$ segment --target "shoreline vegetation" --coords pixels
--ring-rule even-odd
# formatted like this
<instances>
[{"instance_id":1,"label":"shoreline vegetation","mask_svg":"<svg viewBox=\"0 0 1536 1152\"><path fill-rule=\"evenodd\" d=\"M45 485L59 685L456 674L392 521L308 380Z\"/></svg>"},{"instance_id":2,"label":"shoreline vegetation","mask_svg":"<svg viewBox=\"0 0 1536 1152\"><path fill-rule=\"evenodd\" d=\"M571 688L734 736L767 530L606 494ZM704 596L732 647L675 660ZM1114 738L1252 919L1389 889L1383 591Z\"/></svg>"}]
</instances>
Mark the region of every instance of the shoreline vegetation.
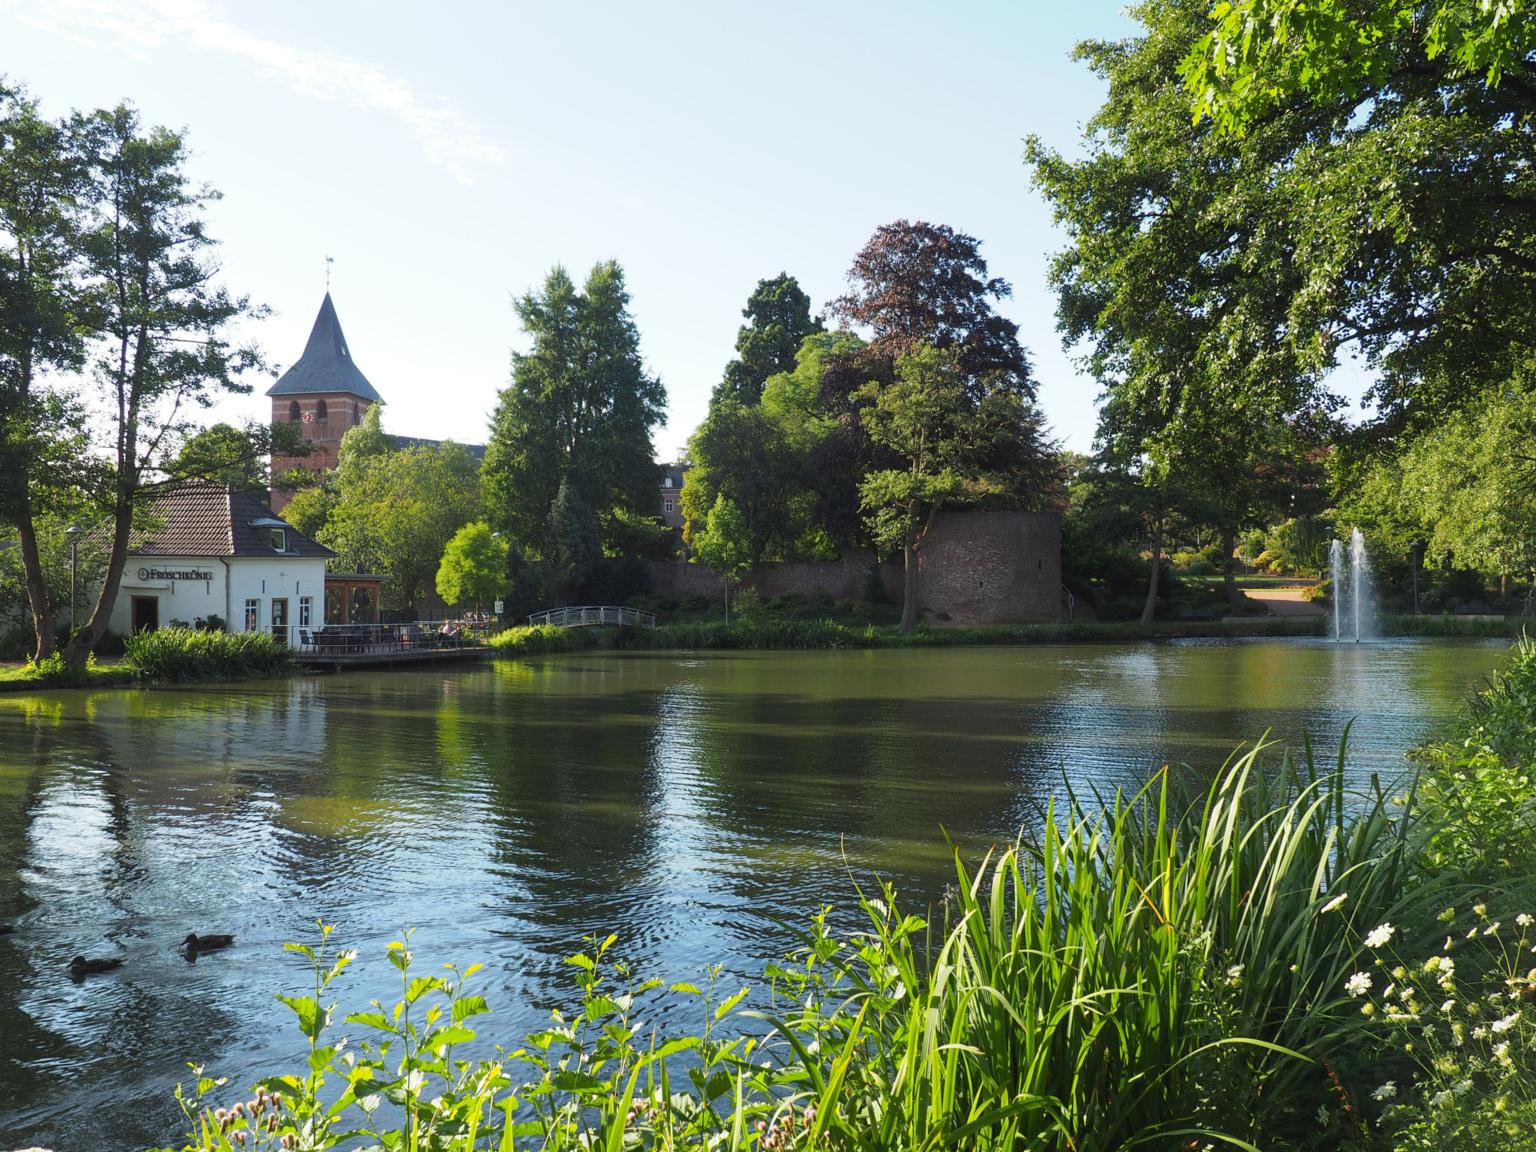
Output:
<instances>
[{"instance_id":1,"label":"shoreline vegetation","mask_svg":"<svg viewBox=\"0 0 1536 1152\"><path fill-rule=\"evenodd\" d=\"M330 982L357 959L322 928L316 944L289 945L313 966L308 989L283 996L310 1053L292 1072L262 1079L245 1101L202 1067L180 1100L191 1129L185 1149L224 1152L271 1148L568 1149L1028 1149L1103 1152L1132 1146L1263 1149L1531 1149L1536 1128L1536 972L1529 955L1536 940L1536 792L1529 769L1536 760L1536 645L1521 640L1508 665L1440 738L1416 750L1416 779L1400 794L1346 786L1347 746L1327 765L1263 744L1237 752L1211 781L1165 770L1135 794L1069 795L1042 812L1038 830L976 863L956 858L956 880L939 907L918 913L887 885L859 891L864 929L842 936L813 914L794 952L766 962L760 986L740 989L713 968L703 981L669 983L622 963L623 942L593 937L568 963L574 986L543 1028L516 1045L492 1033L489 1004L473 988L478 965L426 969L409 932L385 950L400 979L400 1002L345 1013L331 1002ZM479 1033L503 1043L494 1056L466 1054Z\"/></svg>"},{"instance_id":2,"label":"shoreline vegetation","mask_svg":"<svg viewBox=\"0 0 1536 1152\"><path fill-rule=\"evenodd\" d=\"M102 688L146 684L167 684L223 682L280 676L299 670L292 651L265 632L235 633L179 627L170 627L136 634L126 640L121 661L110 665L97 664L93 654L82 667L71 666L59 651L41 661L30 661L14 669L0 670L0 693L59 688Z\"/></svg>"},{"instance_id":3,"label":"shoreline vegetation","mask_svg":"<svg viewBox=\"0 0 1536 1152\"><path fill-rule=\"evenodd\" d=\"M1327 618L1274 618L1256 617L1230 621L1105 622L957 627L922 627L905 634L892 627L846 624L829 620L776 620L672 623L645 630L514 626L492 636L488 644L497 658L586 650L849 649L1019 645L1233 637L1324 637L1330 633ZM1380 629L1384 637L1421 636L1511 638L1519 636L1527 621L1517 617L1383 617Z\"/></svg>"},{"instance_id":4,"label":"shoreline vegetation","mask_svg":"<svg viewBox=\"0 0 1536 1152\"><path fill-rule=\"evenodd\" d=\"M491 636L487 653L497 659L580 651L833 650L1123 642L1230 637L1326 637L1327 619L1254 617L1227 621L1108 622L920 628L906 634L893 627L809 619L671 623L645 630L513 626ZM292 652L265 633L229 633L168 628L130 638L121 661L102 665L93 658L82 668L71 668L59 656L0 670L0 694L71 688L105 688L228 682L296 674L301 669ZM1390 616L1381 619L1382 637L1515 638L1528 622L1520 617Z\"/></svg>"}]
</instances>

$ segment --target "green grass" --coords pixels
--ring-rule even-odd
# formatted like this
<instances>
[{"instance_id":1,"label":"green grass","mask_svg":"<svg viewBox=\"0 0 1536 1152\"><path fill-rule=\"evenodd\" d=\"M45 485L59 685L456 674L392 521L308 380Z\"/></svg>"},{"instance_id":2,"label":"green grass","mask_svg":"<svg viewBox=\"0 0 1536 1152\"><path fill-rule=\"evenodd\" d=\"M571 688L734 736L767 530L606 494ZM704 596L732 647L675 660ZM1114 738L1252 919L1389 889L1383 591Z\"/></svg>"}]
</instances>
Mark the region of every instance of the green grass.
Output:
<instances>
[{"instance_id":1,"label":"green grass","mask_svg":"<svg viewBox=\"0 0 1536 1152\"><path fill-rule=\"evenodd\" d=\"M760 622L692 622L665 624L653 629L560 629L548 627L514 627L495 635L489 643L497 655L509 657L593 649L654 650L903 648L1100 642L1113 643L1133 640L1233 636L1322 636L1325 622L1315 618L1254 618L1230 625L1219 621L1135 623L1083 623L933 628L924 626L904 635L894 627L852 626L831 621L768 619Z\"/></svg>"},{"instance_id":2,"label":"green grass","mask_svg":"<svg viewBox=\"0 0 1536 1152\"><path fill-rule=\"evenodd\" d=\"M131 683L134 678L134 670L122 664L98 665L93 655L83 669L72 669L66 666L61 657L54 655L40 664L28 661L14 668L0 668L0 692L20 692L63 687L111 687Z\"/></svg>"}]
</instances>

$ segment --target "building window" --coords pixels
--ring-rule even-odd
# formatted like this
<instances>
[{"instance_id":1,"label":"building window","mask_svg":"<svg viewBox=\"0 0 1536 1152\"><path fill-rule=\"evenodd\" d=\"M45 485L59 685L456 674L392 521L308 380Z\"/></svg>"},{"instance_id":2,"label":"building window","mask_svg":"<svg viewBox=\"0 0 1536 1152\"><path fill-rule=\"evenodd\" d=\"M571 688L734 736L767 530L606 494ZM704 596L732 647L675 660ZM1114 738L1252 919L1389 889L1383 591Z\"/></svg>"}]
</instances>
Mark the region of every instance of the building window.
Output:
<instances>
[{"instance_id":1,"label":"building window","mask_svg":"<svg viewBox=\"0 0 1536 1152\"><path fill-rule=\"evenodd\" d=\"M260 628L260 599L247 599L244 603L244 631L254 631Z\"/></svg>"},{"instance_id":2,"label":"building window","mask_svg":"<svg viewBox=\"0 0 1536 1152\"><path fill-rule=\"evenodd\" d=\"M317 402L316 409L316 420L320 422L324 422L328 420L328 412L327 405L323 398Z\"/></svg>"},{"instance_id":3,"label":"building window","mask_svg":"<svg viewBox=\"0 0 1536 1152\"><path fill-rule=\"evenodd\" d=\"M664 511L670 513L674 511L674 503L672 499L669 498L664 500Z\"/></svg>"},{"instance_id":4,"label":"building window","mask_svg":"<svg viewBox=\"0 0 1536 1152\"><path fill-rule=\"evenodd\" d=\"M353 422L355 426L361 423L362 415L361 407L358 404L354 403L353 408Z\"/></svg>"},{"instance_id":5,"label":"building window","mask_svg":"<svg viewBox=\"0 0 1536 1152\"><path fill-rule=\"evenodd\" d=\"M301 410L299 402L295 401L290 402L289 411L289 422L298 424L301 420Z\"/></svg>"},{"instance_id":6,"label":"building window","mask_svg":"<svg viewBox=\"0 0 1536 1152\"><path fill-rule=\"evenodd\" d=\"M299 606L298 627L303 628L308 628L312 626L313 608L313 597L305 596L299 598Z\"/></svg>"},{"instance_id":7,"label":"building window","mask_svg":"<svg viewBox=\"0 0 1536 1152\"><path fill-rule=\"evenodd\" d=\"M272 549L276 552L281 553L286 553L286 530L282 528L272 528L270 531L270 540Z\"/></svg>"}]
</instances>

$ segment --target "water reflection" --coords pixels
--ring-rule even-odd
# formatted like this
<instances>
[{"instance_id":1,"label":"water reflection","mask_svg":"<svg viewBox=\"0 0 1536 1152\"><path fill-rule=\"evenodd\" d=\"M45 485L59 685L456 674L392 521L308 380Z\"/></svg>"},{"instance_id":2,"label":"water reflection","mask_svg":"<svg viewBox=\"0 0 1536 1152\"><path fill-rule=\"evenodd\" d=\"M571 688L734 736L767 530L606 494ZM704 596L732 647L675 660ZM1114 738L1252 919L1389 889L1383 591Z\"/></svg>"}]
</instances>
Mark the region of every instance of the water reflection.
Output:
<instances>
[{"instance_id":1,"label":"water reflection","mask_svg":"<svg viewBox=\"0 0 1536 1152\"><path fill-rule=\"evenodd\" d=\"M850 875L888 874L916 901L928 900L949 876L947 835L969 852L1012 837L1064 780L1104 788L1140 782L1165 759L1216 766L1239 740L1265 731L1332 742L1356 715L1352 760L1360 772L1396 772L1404 750L1497 662L1499 646L1416 643L1361 647L1289 641L912 652L569 656L436 672L338 676L218 689L0 697L0 918L21 921L0 948L0 1130L15 1143L86 1149L136 1148L175 1137L179 1122L168 1090L193 1058L239 1083L298 1054L271 993L303 982L297 963L280 949L322 917L369 954L407 925L420 927L419 952L435 959L484 960L501 1040L514 1038L567 995L562 959L588 932L619 932L624 953L649 971L684 979L713 961L749 977L787 941L778 923L830 902L850 916ZM174 946L188 931L236 933L238 946L187 965ZM122 972L74 985L64 970L74 953L125 956ZM391 994L388 978L374 965L350 973L341 992L350 1001Z\"/></svg>"}]
</instances>

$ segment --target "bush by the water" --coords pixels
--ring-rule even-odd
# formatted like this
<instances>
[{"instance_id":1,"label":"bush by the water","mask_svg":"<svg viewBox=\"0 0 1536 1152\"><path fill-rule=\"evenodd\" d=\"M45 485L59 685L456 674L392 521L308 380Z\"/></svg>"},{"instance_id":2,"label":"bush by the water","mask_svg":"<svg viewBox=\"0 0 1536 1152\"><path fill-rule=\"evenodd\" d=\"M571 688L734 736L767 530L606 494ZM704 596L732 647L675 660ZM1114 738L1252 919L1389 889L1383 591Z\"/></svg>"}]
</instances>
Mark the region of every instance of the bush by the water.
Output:
<instances>
[{"instance_id":1,"label":"bush by the water","mask_svg":"<svg viewBox=\"0 0 1536 1152\"><path fill-rule=\"evenodd\" d=\"M136 633L126 640L124 662L140 679L168 683L278 676L293 671L295 664L291 650L278 642L268 633L260 631L233 633L182 628L164 628Z\"/></svg>"},{"instance_id":2,"label":"bush by the water","mask_svg":"<svg viewBox=\"0 0 1536 1152\"><path fill-rule=\"evenodd\" d=\"M225 1112L221 1083L203 1074L184 1102L194 1149L350 1147L357 1134L382 1147L460 1149L1027 1149L1102 1152L1129 1147L1287 1149L1532 1149L1536 1143L1536 978L1529 952L1536 939L1536 787L1536 649L1526 646L1444 741L1426 746L1416 778L1403 791L1347 788L1344 752L1327 771L1256 749L1232 760L1207 787L1190 793L1167 768L1135 796L1071 797L1043 813L1038 832L972 868L957 860L956 882L940 908L917 916L888 888L862 895L865 930L843 938L814 916L794 954L769 963L756 992L708 981L668 984L616 961L621 945L597 938L569 962L576 987L548 1027L482 1061L459 1057L490 1007L469 985L477 966L418 975L409 936L386 949L400 977L400 1005L333 1015L328 987L355 958L321 939L310 990L286 999L311 1050L299 1071L260 1082L254 1099Z\"/></svg>"}]
</instances>

